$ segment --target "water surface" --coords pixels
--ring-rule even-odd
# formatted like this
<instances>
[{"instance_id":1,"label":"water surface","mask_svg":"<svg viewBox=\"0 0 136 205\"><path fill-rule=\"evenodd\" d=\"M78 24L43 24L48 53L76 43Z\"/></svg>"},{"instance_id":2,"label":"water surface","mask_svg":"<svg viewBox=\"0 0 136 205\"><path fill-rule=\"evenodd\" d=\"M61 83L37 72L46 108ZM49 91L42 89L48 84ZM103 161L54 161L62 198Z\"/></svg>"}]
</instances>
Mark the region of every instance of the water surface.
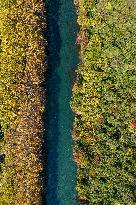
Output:
<instances>
[{"instance_id":1,"label":"water surface","mask_svg":"<svg viewBox=\"0 0 136 205\"><path fill-rule=\"evenodd\" d=\"M46 201L48 205L76 205L76 192L75 188L76 184L76 165L73 160L73 143L71 133L73 121L73 114L71 110L69 105L71 96L72 82L72 77L78 62L78 54L77 47L75 43L76 39L77 26L76 19L76 13L74 5L73 0L48 0L46 3L48 31L48 68L46 74L47 103L46 108L47 109L45 114L46 118L46 145L45 149L47 149L47 185L46 183L47 188Z\"/></svg>"}]
</instances>

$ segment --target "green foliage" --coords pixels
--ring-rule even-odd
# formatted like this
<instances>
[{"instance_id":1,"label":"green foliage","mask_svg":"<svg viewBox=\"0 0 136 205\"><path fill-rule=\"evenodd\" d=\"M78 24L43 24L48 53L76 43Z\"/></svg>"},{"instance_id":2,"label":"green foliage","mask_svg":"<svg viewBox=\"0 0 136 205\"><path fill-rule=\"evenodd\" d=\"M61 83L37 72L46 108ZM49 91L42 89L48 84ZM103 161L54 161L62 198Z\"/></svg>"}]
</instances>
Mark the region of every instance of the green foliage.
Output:
<instances>
[{"instance_id":1,"label":"green foliage","mask_svg":"<svg viewBox=\"0 0 136 205\"><path fill-rule=\"evenodd\" d=\"M136 116L136 80L136 67L135 48L136 37L135 33L136 29L135 14L135 10L136 6L135 2L123 0L102 0L97 3L94 1L83 0L75 2L78 8L78 22L80 26L79 36L82 32L87 33L88 39L86 45L83 37L80 43L82 49L80 54L82 63L77 70L77 78L73 90L73 95L71 104L72 108L75 113L74 131L75 147L75 159L78 165L77 188L80 201L86 204L121 205L133 205L136 203L135 188L135 142L135 134L136 128L135 124Z\"/></svg>"}]
</instances>

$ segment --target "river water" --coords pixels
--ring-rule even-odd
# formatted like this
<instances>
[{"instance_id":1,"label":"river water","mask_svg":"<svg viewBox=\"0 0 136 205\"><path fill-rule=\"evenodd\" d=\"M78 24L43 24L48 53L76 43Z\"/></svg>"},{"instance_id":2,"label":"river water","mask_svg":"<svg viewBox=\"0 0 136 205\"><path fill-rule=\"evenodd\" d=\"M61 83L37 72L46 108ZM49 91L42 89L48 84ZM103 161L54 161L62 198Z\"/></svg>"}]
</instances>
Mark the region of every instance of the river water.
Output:
<instances>
[{"instance_id":1,"label":"river water","mask_svg":"<svg viewBox=\"0 0 136 205\"><path fill-rule=\"evenodd\" d=\"M76 205L76 165L73 159L73 143L71 133L73 121L73 114L70 108L70 102L72 86L72 76L74 75L74 71L78 63L78 50L76 44L76 34L78 27L76 21L76 13L74 5L73 0L47 0L46 3L47 16L47 20L48 44L48 66L46 74L47 81L46 79L47 98L46 113L45 112L46 120L46 145L45 149L47 149L47 185L46 183L47 188L46 201L48 205Z\"/></svg>"}]
</instances>

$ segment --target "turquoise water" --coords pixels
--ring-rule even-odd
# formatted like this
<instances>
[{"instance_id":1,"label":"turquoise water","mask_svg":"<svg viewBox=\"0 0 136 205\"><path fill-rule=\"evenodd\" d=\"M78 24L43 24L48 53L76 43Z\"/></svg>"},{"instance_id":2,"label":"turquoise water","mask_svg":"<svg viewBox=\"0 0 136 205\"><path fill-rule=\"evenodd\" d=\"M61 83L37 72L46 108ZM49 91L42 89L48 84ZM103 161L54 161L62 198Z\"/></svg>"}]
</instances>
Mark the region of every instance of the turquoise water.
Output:
<instances>
[{"instance_id":1,"label":"turquoise water","mask_svg":"<svg viewBox=\"0 0 136 205\"><path fill-rule=\"evenodd\" d=\"M73 143L71 133L73 121L73 114L71 110L69 105L71 96L72 82L73 75L78 62L78 52L76 44L75 46L77 28L78 29L76 21L76 12L74 6L73 0L48 0L46 3L47 9L48 29L48 67L46 76L47 80L47 86L46 84L47 94L47 99L46 122L47 126L46 135L46 145L45 149L47 149L47 188L46 201L48 205L76 205L76 192L75 188L76 184L76 165L73 159Z\"/></svg>"}]
</instances>

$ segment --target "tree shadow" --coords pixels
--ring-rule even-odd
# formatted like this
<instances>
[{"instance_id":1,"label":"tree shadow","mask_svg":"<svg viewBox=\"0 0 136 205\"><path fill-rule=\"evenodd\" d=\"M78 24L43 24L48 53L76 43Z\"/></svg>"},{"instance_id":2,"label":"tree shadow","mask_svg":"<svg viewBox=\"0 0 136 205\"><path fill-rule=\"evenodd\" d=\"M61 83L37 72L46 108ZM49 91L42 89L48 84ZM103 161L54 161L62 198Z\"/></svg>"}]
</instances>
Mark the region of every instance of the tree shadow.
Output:
<instances>
[{"instance_id":1,"label":"tree shadow","mask_svg":"<svg viewBox=\"0 0 136 205\"><path fill-rule=\"evenodd\" d=\"M1 123L0 125L0 141L4 138L4 134L2 130Z\"/></svg>"},{"instance_id":2,"label":"tree shadow","mask_svg":"<svg viewBox=\"0 0 136 205\"><path fill-rule=\"evenodd\" d=\"M4 154L1 152L1 149L0 149L0 175L2 173L2 169L1 166L5 159L5 154ZM0 123L0 144L2 141L4 137L4 133L3 134L2 128ZM1 148L1 147L0 147Z\"/></svg>"},{"instance_id":3,"label":"tree shadow","mask_svg":"<svg viewBox=\"0 0 136 205\"><path fill-rule=\"evenodd\" d=\"M43 115L44 129L45 127L44 136L44 141L42 151L43 162L43 166L44 166L42 175L43 183L42 203L43 205L48 204L48 200L47 199L50 194L50 204L58 205L57 192L56 193L57 188L57 154L58 156L57 150L57 146L59 133L58 128L58 112L59 114L58 103L59 84L60 80L57 74L57 69L59 66L60 62L59 51L60 53L61 41L59 31L58 23L59 13L58 14L59 8L59 0L54 0L52 1L46 1L46 9L47 27L44 32L44 35L47 40L47 44L48 44L45 51L47 56L47 69L45 73L45 81L43 85L45 89L45 111Z\"/></svg>"}]
</instances>

